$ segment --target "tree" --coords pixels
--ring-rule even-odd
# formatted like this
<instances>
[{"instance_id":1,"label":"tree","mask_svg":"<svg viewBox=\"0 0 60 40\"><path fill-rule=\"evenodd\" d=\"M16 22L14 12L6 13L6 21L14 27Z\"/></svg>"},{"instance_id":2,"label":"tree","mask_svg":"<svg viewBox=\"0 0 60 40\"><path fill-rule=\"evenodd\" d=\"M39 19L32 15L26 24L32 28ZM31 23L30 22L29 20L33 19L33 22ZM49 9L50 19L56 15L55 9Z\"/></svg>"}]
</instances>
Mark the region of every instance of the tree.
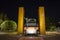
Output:
<instances>
[{"instance_id":1,"label":"tree","mask_svg":"<svg viewBox=\"0 0 60 40\"><path fill-rule=\"evenodd\" d=\"M51 17L46 17L46 30L49 31L51 30L51 28L55 27L55 23L53 21L55 20Z\"/></svg>"},{"instance_id":2,"label":"tree","mask_svg":"<svg viewBox=\"0 0 60 40\"><path fill-rule=\"evenodd\" d=\"M9 20L4 21L1 25L1 30L4 31L8 31L8 32L12 31L16 31L17 29L17 25L15 21Z\"/></svg>"},{"instance_id":3,"label":"tree","mask_svg":"<svg viewBox=\"0 0 60 40\"><path fill-rule=\"evenodd\" d=\"M3 21L8 20L7 14L1 13L0 14L0 25Z\"/></svg>"},{"instance_id":4,"label":"tree","mask_svg":"<svg viewBox=\"0 0 60 40\"><path fill-rule=\"evenodd\" d=\"M6 20L9 20L7 16L7 14L5 14L3 18L4 22Z\"/></svg>"}]
</instances>

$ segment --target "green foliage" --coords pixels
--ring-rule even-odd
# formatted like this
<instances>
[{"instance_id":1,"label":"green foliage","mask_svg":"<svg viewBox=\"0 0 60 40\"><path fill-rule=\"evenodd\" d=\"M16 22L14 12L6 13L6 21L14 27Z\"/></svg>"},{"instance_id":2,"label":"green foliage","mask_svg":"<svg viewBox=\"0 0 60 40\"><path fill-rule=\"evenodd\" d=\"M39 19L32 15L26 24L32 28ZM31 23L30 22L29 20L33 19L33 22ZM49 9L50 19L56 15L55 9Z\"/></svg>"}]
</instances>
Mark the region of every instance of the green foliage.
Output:
<instances>
[{"instance_id":1,"label":"green foliage","mask_svg":"<svg viewBox=\"0 0 60 40\"><path fill-rule=\"evenodd\" d=\"M57 31L56 26L51 26L50 29L50 31L56 31L56 29Z\"/></svg>"},{"instance_id":2,"label":"green foliage","mask_svg":"<svg viewBox=\"0 0 60 40\"><path fill-rule=\"evenodd\" d=\"M7 14L1 13L0 14L0 19L4 21L7 20L8 20Z\"/></svg>"},{"instance_id":3,"label":"green foliage","mask_svg":"<svg viewBox=\"0 0 60 40\"><path fill-rule=\"evenodd\" d=\"M54 19L50 17L46 17L46 29L47 31L51 31L52 29L52 31L56 29L55 22L54 24Z\"/></svg>"},{"instance_id":4,"label":"green foliage","mask_svg":"<svg viewBox=\"0 0 60 40\"><path fill-rule=\"evenodd\" d=\"M4 21L0 19L0 26L1 24L1 23Z\"/></svg>"},{"instance_id":5,"label":"green foliage","mask_svg":"<svg viewBox=\"0 0 60 40\"><path fill-rule=\"evenodd\" d=\"M0 31L5 32L6 31L10 32L11 31L16 31L17 29L17 25L15 21L9 20L10 19L6 16L8 15L4 13L0 13Z\"/></svg>"},{"instance_id":6,"label":"green foliage","mask_svg":"<svg viewBox=\"0 0 60 40\"><path fill-rule=\"evenodd\" d=\"M17 25L15 21L9 20L4 21L1 25L1 30L4 31L10 31L8 32L12 31L16 31L17 27Z\"/></svg>"},{"instance_id":7,"label":"green foliage","mask_svg":"<svg viewBox=\"0 0 60 40\"><path fill-rule=\"evenodd\" d=\"M5 14L3 18L4 22L6 20L9 20L7 16L7 14Z\"/></svg>"},{"instance_id":8,"label":"green foliage","mask_svg":"<svg viewBox=\"0 0 60 40\"><path fill-rule=\"evenodd\" d=\"M3 18L4 14L2 13L0 13L0 19L3 20Z\"/></svg>"}]
</instances>

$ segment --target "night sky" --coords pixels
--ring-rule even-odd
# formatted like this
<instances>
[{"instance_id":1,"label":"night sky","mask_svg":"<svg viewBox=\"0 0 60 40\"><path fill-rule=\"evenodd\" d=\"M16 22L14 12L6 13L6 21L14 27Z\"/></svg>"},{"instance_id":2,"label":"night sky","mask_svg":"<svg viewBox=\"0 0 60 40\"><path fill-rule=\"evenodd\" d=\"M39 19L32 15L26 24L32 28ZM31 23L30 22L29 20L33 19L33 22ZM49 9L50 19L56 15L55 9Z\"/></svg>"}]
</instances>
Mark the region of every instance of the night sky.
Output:
<instances>
[{"instance_id":1,"label":"night sky","mask_svg":"<svg viewBox=\"0 0 60 40\"><path fill-rule=\"evenodd\" d=\"M13 1L9 0L0 0L0 12L8 13L7 14L10 19L11 19L16 21L17 23L18 13L18 7L22 6L25 7L25 17L32 18L37 18L38 16L37 17L38 13L38 7L40 6L44 6L45 8L45 16L46 16L50 17L54 19L54 22L56 22L60 21L60 1L56 0L57 1L53 0L55 1L49 0L51 1L47 0L46 1L42 0L43 1L38 0L34 1L35 0L26 0L28 1L24 0L11 0Z\"/></svg>"}]
</instances>

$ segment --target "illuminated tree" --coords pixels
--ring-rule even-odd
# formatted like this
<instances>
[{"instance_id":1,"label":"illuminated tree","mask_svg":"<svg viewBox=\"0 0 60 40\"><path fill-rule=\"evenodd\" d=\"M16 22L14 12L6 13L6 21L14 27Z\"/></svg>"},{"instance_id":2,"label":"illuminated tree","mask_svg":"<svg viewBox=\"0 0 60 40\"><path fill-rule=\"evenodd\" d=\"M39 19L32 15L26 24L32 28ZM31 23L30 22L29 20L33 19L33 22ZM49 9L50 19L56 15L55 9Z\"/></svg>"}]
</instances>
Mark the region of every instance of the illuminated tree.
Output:
<instances>
[{"instance_id":1,"label":"illuminated tree","mask_svg":"<svg viewBox=\"0 0 60 40\"><path fill-rule=\"evenodd\" d=\"M15 21L7 20L5 21L1 24L1 30L4 31L8 31L8 32L12 31L16 31L17 27L17 25Z\"/></svg>"},{"instance_id":2,"label":"illuminated tree","mask_svg":"<svg viewBox=\"0 0 60 40\"><path fill-rule=\"evenodd\" d=\"M0 14L0 25L3 21L8 20L7 14L1 13Z\"/></svg>"}]
</instances>

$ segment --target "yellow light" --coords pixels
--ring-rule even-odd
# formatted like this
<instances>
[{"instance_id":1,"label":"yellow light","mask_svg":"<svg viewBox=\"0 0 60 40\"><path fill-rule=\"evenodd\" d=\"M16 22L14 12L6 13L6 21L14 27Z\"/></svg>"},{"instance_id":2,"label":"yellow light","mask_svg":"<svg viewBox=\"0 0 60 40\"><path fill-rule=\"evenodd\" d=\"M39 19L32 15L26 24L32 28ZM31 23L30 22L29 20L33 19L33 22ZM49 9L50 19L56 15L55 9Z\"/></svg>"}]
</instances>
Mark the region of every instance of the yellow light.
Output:
<instances>
[{"instance_id":1,"label":"yellow light","mask_svg":"<svg viewBox=\"0 0 60 40\"><path fill-rule=\"evenodd\" d=\"M23 29L24 17L24 7L19 7L18 18L18 34L23 34Z\"/></svg>"},{"instance_id":2,"label":"yellow light","mask_svg":"<svg viewBox=\"0 0 60 40\"><path fill-rule=\"evenodd\" d=\"M46 34L45 29L45 18L44 11L44 7L43 6L39 7L39 11L38 9L39 13L38 16L39 14L39 24L40 30L40 34L45 35Z\"/></svg>"}]
</instances>

